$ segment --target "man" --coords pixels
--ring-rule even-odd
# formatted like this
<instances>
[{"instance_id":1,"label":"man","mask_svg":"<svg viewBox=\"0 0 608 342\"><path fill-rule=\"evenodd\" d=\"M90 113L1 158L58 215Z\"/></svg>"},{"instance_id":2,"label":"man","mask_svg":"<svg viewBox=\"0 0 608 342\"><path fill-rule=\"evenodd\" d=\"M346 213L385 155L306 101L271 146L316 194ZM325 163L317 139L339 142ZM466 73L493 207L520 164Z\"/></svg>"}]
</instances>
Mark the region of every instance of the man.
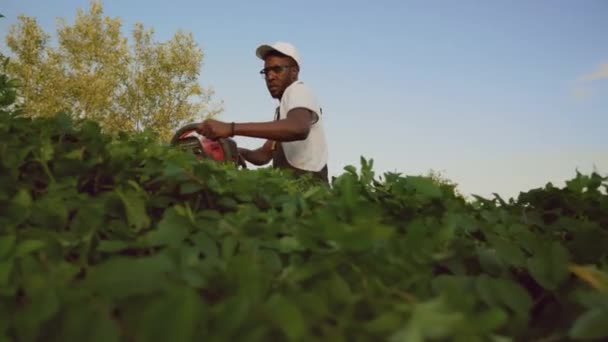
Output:
<instances>
[{"instance_id":1,"label":"man","mask_svg":"<svg viewBox=\"0 0 608 342\"><path fill-rule=\"evenodd\" d=\"M253 150L238 148L244 159L251 163L260 166L273 161L273 167L292 170L296 175L310 174L318 179L328 183L328 171L327 167L328 151L321 113L321 109L313 93L299 78L299 74L301 63L299 54L295 47L288 43L278 42L272 45L263 44L256 49L256 56L264 61L264 68L259 72L263 75L270 95L279 101L279 105L276 109L274 121L254 123L228 123L210 119L201 123L198 129L199 133L210 139L216 139L235 136L245 136L266 139L265 143L259 148Z\"/></svg>"}]
</instances>

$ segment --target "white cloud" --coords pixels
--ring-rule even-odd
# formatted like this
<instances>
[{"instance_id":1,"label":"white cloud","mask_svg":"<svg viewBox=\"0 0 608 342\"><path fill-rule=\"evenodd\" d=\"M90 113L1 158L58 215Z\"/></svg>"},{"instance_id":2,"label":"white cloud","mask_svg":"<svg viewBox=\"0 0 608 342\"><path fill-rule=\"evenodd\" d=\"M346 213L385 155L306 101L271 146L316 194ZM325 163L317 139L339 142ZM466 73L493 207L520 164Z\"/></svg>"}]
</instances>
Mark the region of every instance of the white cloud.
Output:
<instances>
[{"instance_id":1,"label":"white cloud","mask_svg":"<svg viewBox=\"0 0 608 342\"><path fill-rule=\"evenodd\" d=\"M576 99L581 100L583 100L591 96L592 95L592 91L588 89L580 87L573 89L573 95Z\"/></svg>"},{"instance_id":2,"label":"white cloud","mask_svg":"<svg viewBox=\"0 0 608 342\"><path fill-rule=\"evenodd\" d=\"M608 62L602 64L597 67L597 69L592 72L581 77L582 82L583 81L595 81L603 79L608 79Z\"/></svg>"},{"instance_id":3,"label":"white cloud","mask_svg":"<svg viewBox=\"0 0 608 342\"><path fill-rule=\"evenodd\" d=\"M579 77L576 84L572 90L571 95L578 100L584 100L592 96L592 92L590 89L583 87L583 83L596 81L601 80L608 79L608 62L604 62L606 63L599 64L596 69L586 74Z\"/></svg>"}]
</instances>

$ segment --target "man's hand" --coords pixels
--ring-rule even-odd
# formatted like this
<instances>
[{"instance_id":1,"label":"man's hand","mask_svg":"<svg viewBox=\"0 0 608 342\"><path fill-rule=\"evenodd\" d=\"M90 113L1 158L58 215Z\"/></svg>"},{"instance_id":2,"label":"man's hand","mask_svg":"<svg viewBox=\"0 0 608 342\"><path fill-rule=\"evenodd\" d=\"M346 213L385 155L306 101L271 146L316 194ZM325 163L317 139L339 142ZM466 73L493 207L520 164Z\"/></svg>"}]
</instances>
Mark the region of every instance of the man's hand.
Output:
<instances>
[{"instance_id":1,"label":"man's hand","mask_svg":"<svg viewBox=\"0 0 608 342\"><path fill-rule=\"evenodd\" d=\"M237 147L238 153L242 155L244 157L246 157L247 153L251 151L250 150L246 148L241 147Z\"/></svg>"},{"instance_id":2,"label":"man's hand","mask_svg":"<svg viewBox=\"0 0 608 342\"><path fill-rule=\"evenodd\" d=\"M199 126L197 130L198 132L207 138L213 140L230 137L233 135L232 124L219 121L217 120L209 119L202 122Z\"/></svg>"},{"instance_id":3,"label":"man's hand","mask_svg":"<svg viewBox=\"0 0 608 342\"><path fill-rule=\"evenodd\" d=\"M242 158L251 163L259 166L267 164L272 158L272 151L273 141L266 141L266 142L262 147L252 150L246 148L238 147L239 154L243 157Z\"/></svg>"}]
</instances>

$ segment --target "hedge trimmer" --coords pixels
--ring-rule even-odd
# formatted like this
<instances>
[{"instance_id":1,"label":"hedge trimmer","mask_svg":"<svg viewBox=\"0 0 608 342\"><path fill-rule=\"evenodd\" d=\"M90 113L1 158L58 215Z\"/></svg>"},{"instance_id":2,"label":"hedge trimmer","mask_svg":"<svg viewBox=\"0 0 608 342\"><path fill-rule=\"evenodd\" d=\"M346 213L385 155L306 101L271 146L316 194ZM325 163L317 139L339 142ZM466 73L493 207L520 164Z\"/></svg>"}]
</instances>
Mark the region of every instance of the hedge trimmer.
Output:
<instances>
[{"instance_id":1,"label":"hedge trimmer","mask_svg":"<svg viewBox=\"0 0 608 342\"><path fill-rule=\"evenodd\" d=\"M184 126L178 129L171 140L171 145L176 146L184 150L193 152L197 156L202 159L209 159L221 162L231 162L240 167L246 168L246 163L239 153L236 142L230 138L224 138L216 140L208 139L196 132L198 124L192 123Z\"/></svg>"}]
</instances>

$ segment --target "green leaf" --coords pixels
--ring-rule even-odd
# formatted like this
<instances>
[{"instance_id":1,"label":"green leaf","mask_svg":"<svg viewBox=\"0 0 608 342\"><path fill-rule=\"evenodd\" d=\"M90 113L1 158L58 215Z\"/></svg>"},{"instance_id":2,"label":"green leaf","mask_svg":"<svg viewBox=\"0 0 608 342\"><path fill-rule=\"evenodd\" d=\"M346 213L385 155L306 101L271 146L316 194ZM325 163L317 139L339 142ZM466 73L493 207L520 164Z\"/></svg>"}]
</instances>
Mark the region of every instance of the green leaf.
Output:
<instances>
[{"instance_id":1,"label":"green leaf","mask_svg":"<svg viewBox=\"0 0 608 342\"><path fill-rule=\"evenodd\" d=\"M552 242L549 244L542 247L532 258L528 259L528 269L533 278L542 286L550 290L556 290L557 288L569 275L568 266L570 258L568 250L558 242Z\"/></svg>"},{"instance_id":2,"label":"green leaf","mask_svg":"<svg viewBox=\"0 0 608 342\"><path fill-rule=\"evenodd\" d=\"M97 201L87 201L81 205L70 224L71 230L80 236L86 236L94 232L102 226L104 222L104 209L101 202Z\"/></svg>"},{"instance_id":3,"label":"green leaf","mask_svg":"<svg viewBox=\"0 0 608 342\"><path fill-rule=\"evenodd\" d=\"M488 310L483 312L472 317L471 321L475 323L475 330L483 334L486 334L494 331L502 327L506 323L507 323L509 318L507 314L502 310L498 308L491 308Z\"/></svg>"},{"instance_id":4,"label":"green leaf","mask_svg":"<svg viewBox=\"0 0 608 342\"><path fill-rule=\"evenodd\" d=\"M0 259L2 259L10 255L11 255L12 250L15 245L16 239L16 234L13 233L11 234L3 236L0 236Z\"/></svg>"},{"instance_id":5,"label":"green leaf","mask_svg":"<svg viewBox=\"0 0 608 342\"><path fill-rule=\"evenodd\" d=\"M150 256L136 258L122 257L114 257L103 263L90 269L87 281L97 292L112 298L120 299L136 295L150 294L160 290L167 286L168 282L167 273L175 269L175 266L171 259L165 254L158 254Z\"/></svg>"},{"instance_id":6,"label":"green leaf","mask_svg":"<svg viewBox=\"0 0 608 342\"><path fill-rule=\"evenodd\" d=\"M415 304L410 318L405 327L399 330L391 336L390 341L395 342L404 342L423 341L439 339L444 339L454 334L457 327L464 322L465 317L462 313L453 311L446 305L445 301L441 296L428 301Z\"/></svg>"},{"instance_id":7,"label":"green leaf","mask_svg":"<svg viewBox=\"0 0 608 342\"><path fill-rule=\"evenodd\" d=\"M232 258L232 257L236 251L237 245L237 241L234 237L230 236L228 236L223 239L222 244L222 257L224 260L228 260Z\"/></svg>"},{"instance_id":8,"label":"green leaf","mask_svg":"<svg viewBox=\"0 0 608 342\"><path fill-rule=\"evenodd\" d=\"M608 291L603 290L600 292L593 292L583 291L575 293L575 297L578 303L579 303L588 309L600 309L608 312Z\"/></svg>"},{"instance_id":9,"label":"green leaf","mask_svg":"<svg viewBox=\"0 0 608 342\"><path fill-rule=\"evenodd\" d=\"M49 142L45 142L40 148L40 157L41 161L46 162L52 159L54 155L54 150L53 145Z\"/></svg>"},{"instance_id":10,"label":"green leaf","mask_svg":"<svg viewBox=\"0 0 608 342\"><path fill-rule=\"evenodd\" d=\"M163 176L167 179L175 179L182 178L184 174L184 169L178 165L171 163L167 163L164 168L163 171Z\"/></svg>"},{"instance_id":11,"label":"green leaf","mask_svg":"<svg viewBox=\"0 0 608 342\"><path fill-rule=\"evenodd\" d=\"M376 333L380 332L385 333L389 332L394 331L403 325L405 318L403 315L395 312L385 312L370 321L364 324L364 328L368 331Z\"/></svg>"},{"instance_id":12,"label":"green leaf","mask_svg":"<svg viewBox=\"0 0 608 342\"><path fill-rule=\"evenodd\" d=\"M519 315L526 316L531 308L533 303L532 299L529 293L519 284L507 279L496 279L494 285L496 293L499 297L503 305Z\"/></svg>"},{"instance_id":13,"label":"green leaf","mask_svg":"<svg viewBox=\"0 0 608 342\"><path fill-rule=\"evenodd\" d=\"M306 328L305 319L298 307L291 301L285 297L277 294L272 296L266 304L266 309L275 326L283 331L289 340L300 340L306 335Z\"/></svg>"},{"instance_id":14,"label":"green leaf","mask_svg":"<svg viewBox=\"0 0 608 342\"><path fill-rule=\"evenodd\" d=\"M490 341L493 342L512 342L514 341L513 338L508 337L504 336L496 335L491 335L490 338L491 338Z\"/></svg>"},{"instance_id":15,"label":"green leaf","mask_svg":"<svg viewBox=\"0 0 608 342\"><path fill-rule=\"evenodd\" d=\"M355 175L357 174L357 170L355 166L351 165L345 165L347 166L343 167L343 170L351 174Z\"/></svg>"},{"instance_id":16,"label":"green leaf","mask_svg":"<svg viewBox=\"0 0 608 342\"><path fill-rule=\"evenodd\" d=\"M109 252L111 253L120 251L126 249L130 246L127 242L120 240L102 240L97 247L97 251L102 252Z\"/></svg>"},{"instance_id":17,"label":"green leaf","mask_svg":"<svg viewBox=\"0 0 608 342\"><path fill-rule=\"evenodd\" d=\"M437 295L444 294L448 303L461 310L471 310L476 305L477 301L476 297L474 295L474 280L475 278L467 276L441 275L434 278L432 282L433 289Z\"/></svg>"},{"instance_id":18,"label":"green leaf","mask_svg":"<svg viewBox=\"0 0 608 342\"><path fill-rule=\"evenodd\" d=\"M9 279L14 265L13 260L9 259L8 260L0 261L0 286L7 286L9 283Z\"/></svg>"},{"instance_id":19,"label":"green leaf","mask_svg":"<svg viewBox=\"0 0 608 342\"><path fill-rule=\"evenodd\" d=\"M576 178L566 181L566 184L568 189L577 193L581 193L586 186L590 183L590 179L589 176L583 175L579 172L577 170L577 174Z\"/></svg>"},{"instance_id":20,"label":"green leaf","mask_svg":"<svg viewBox=\"0 0 608 342\"><path fill-rule=\"evenodd\" d=\"M525 266L526 262L525 256L523 252L517 245L512 242L506 241L503 239L495 239L491 241L496 251L497 256L505 263L509 265L518 267Z\"/></svg>"},{"instance_id":21,"label":"green leaf","mask_svg":"<svg viewBox=\"0 0 608 342\"><path fill-rule=\"evenodd\" d=\"M195 193L200 191L204 188L201 184L194 182L185 182L181 184L180 185L180 193L183 194L190 194Z\"/></svg>"},{"instance_id":22,"label":"green leaf","mask_svg":"<svg viewBox=\"0 0 608 342\"><path fill-rule=\"evenodd\" d=\"M194 341L204 311L204 307L199 295L191 289L183 288L173 288L167 295L156 297L143 308L139 314L138 335L137 341Z\"/></svg>"},{"instance_id":23,"label":"green leaf","mask_svg":"<svg viewBox=\"0 0 608 342\"><path fill-rule=\"evenodd\" d=\"M442 195L441 188L429 178L417 176L411 176L407 177L408 183L412 185L416 192L423 197L431 199L436 198L440 198Z\"/></svg>"},{"instance_id":24,"label":"green leaf","mask_svg":"<svg viewBox=\"0 0 608 342\"><path fill-rule=\"evenodd\" d=\"M532 299L528 292L518 284L508 279L496 278L492 278L486 275L482 275L477 277L475 285L479 295L484 302L490 307L500 306L503 307L508 308L513 312L521 316L527 316L532 306Z\"/></svg>"},{"instance_id":25,"label":"green leaf","mask_svg":"<svg viewBox=\"0 0 608 342\"><path fill-rule=\"evenodd\" d=\"M51 330L51 335L55 338L50 340L65 341L77 341L106 342L120 341L120 337L121 333L119 324L113 319L110 305L71 305L63 312L58 328Z\"/></svg>"},{"instance_id":26,"label":"green leaf","mask_svg":"<svg viewBox=\"0 0 608 342\"><path fill-rule=\"evenodd\" d=\"M574 339L584 340L601 339L608 339L608 310L603 310L595 309L586 312L576 319L569 332L569 336Z\"/></svg>"},{"instance_id":27,"label":"green leaf","mask_svg":"<svg viewBox=\"0 0 608 342\"><path fill-rule=\"evenodd\" d=\"M75 149L65 154L64 157L67 159L78 160L78 161L82 160L85 149L85 147L81 147L77 149Z\"/></svg>"},{"instance_id":28,"label":"green leaf","mask_svg":"<svg viewBox=\"0 0 608 342\"><path fill-rule=\"evenodd\" d=\"M279 247L280 251L284 253L288 253L300 250L302 249L301 245L297 238L296 238L292 236L284 236L279 239Z\"/></svg>"},{"instance_id":29,"label":"green leaf","mask_svg":"<svg viewBox=\"0 0 608 342\"><path fill-rule=\"evenodd\" d=\"M262 302L266 290L267 276L260 272L261 268L258 260L252 261L248 255L243 254L239 254L230 261L230 273L233 274L233 278L239 289L239 294L248 302Z\"/></svg>"},{"instance_id":30,"label":"green leaf","mask_svg":"<svg viewBox=\"0 0 608 342\"><path fill-rule=\"evenodd\" d=\"M261 250L259 253L262 260L262 264L264 264L268 269L272 273L280 271L282 267L282 263L280 258L279 256L275 251L271 250Z\"/></svg>"},{"instance_id":31,"label":"green leaf","mask_svg":"<svg viewBox=\"0 0 608 342\"><path fill-rule=\"evenodd\" d=\"M316 321L317 319L321 319L324 317L328 317L330 313L327 301L325 297L319 293L311 292L302 292L297 294L295 294L291 297L299 306L303 315L307 318L308 322Z\"/></svg>"},{"instance_id":32,"label":"green leaf","mask_svg":"<svg viewBox=\"0 0 608 342\"><path fill-rule=\"evenodd\" d=\"M330 278L328 292L329 290L329 296L332 300L336 300L347 303L352 299L352 293L350 288L348 284L340 274L333 272Z\"/></svg>"},{"instance_id":33,"label":"green leaf","mask_svg":"<svg viewBox=\"0 0 608 342\"><path fill-rule=\"evenodd\" d=\"M18 257L21 257L32 253L40 250L46 247L46 243L44 241L40 240L25 240L27 241L20 242L17 247L15 255Z\"/></svg>"},{"instance_id":34,"label":"green leaf","mask_svg":"<svg viewBox=\"0 0 608 342\"><path fill-rule=\"evenodd\" d=\"M218 244L212 239L209 236L206 232L200 232L191 237L194 242L200 249L204 255L208 258L219 258L219 251Z\"/></svg>"},{"instance_id":35,"label":"green leaf","mask_svg":"<svg viewBox=\"0 0 608 342\"><path fill-rule=\"evenodd\" d=\"M150 224L150 219L147 214L144 200L140 194L132 190L123 190L125 191L116 190L116 192L121 199L123 203L126 212L128 224L132 227L137 231L147 228Z\"/></svg>"},{"instance_id":36,"label":"green leaf","mask_svg":"<svg viewBox=\"0 0 608 342\"><path fill-rule=\"evenodd\" d=\"M59 299L55 290L51 288L42 288L36 287L29 290L29 300L25 307L16 313L14 317L15 323L19 336L18 340L35 340L35 337L43 334L41 327L43 323L50 319L59 311L60 307Z\"/></svg>"},{"instance_id":37,"label":"green leaf","mask_svg":"<svg viewBox=\"0 0 608 342\"><path fill-rule=\"evenodd\" d=\"M503 262L501 258L499 258L495 249L485 248L478 248L477 252L480 264L483 270L487 273L493 275L499 275L505 270L506 266Z\"/></svg>"},{"instance_id":38,"label":"green leaf","mask_svg":"<svg viewBox=\"0 0 608 342\"><path fill-rule=\"evenodd\" d=\"M33 201L29 191L21 187L13 199L13 203L17 205L19 207L23 209L31 208Z\"/></svg>"},{"instance_id":39,"label":"green leaf","mask_svg":"<svg viewBox=\"0 0 608 342\"><path fill-rule=\"evenodd\" d=\"M185 217L178 214L175 208L171 208L166 211L158 225L157 229L149 232L142 238L145 242L146 246L152 247L157 246L163 246L168 245L174 247L178 247L187 236L191 225L189 220Z\"/></svg>"},{"instance_id":40,"label":"green leaf","mask_svg":"<svg viewBox=\"0 0 608 342\"><path fill-rule=\"evenodd\" d=\"M60 189L58 192L54 192L38 201L33 205L30 217L28 221L35 225L49 229L61 230L65 228L68 221L68 212L65 201L60 195Z\"/></svg>"},{"instance_id":41,"label":"green leaf","mask_svg":"<svg viewBox=\"0 0 608 342\"><path fill-rule=\"evenodd\" d=\"M222 197L218 202L219 205L225 208L236 208L238 204L236 200L234 198L230 197Z\"/></svg>"}]
</instances>

